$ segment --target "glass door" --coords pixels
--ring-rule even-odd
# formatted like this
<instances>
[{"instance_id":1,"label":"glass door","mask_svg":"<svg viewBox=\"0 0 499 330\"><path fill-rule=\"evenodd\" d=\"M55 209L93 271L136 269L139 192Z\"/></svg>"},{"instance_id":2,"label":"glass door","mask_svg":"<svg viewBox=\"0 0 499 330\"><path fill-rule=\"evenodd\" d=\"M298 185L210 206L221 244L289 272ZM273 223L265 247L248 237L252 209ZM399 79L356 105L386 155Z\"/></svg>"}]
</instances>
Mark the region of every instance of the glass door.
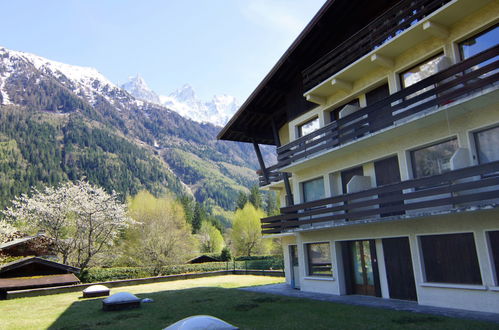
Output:
<instances>
[{"instance_id":1,"label":"glass door","mask_svg":"<svg viewBox=\"0 0 499 330\"><path fill-rule=\"evenodd\" d=\"M353 293L356 294L377 296L375 273L373 264L376 262L375 255L375 248L373 242L368 240L364 240L362 241L356 241L350 242L350 253L352 269L352 284Z\"/></svg>"},{"instance_id":2,"label":"glass door","mask_svg":"<svg viewBox=\"0 0 499 330\"><path fill-rule=\"evenodd\" d=\"M297 249L297 245L291 245L289 246L290 258L290 262L291 266L290 270L291 276L291 287L296 289L300 289L299 269L298 253Z\"/></svg>"}]
</instances>

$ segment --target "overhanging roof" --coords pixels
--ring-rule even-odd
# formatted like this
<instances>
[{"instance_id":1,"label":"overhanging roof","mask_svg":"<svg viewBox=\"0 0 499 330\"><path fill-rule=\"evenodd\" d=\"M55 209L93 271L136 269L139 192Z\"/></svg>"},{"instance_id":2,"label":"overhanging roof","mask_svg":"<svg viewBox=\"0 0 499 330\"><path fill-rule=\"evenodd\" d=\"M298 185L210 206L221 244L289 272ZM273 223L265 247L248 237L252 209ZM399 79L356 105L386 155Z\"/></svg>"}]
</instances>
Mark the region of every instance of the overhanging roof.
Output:
<instances>
[{"instance_id":1,"label":"overhanging roof","mask_svg":"<svg viewBox=\"0 0 499 330\"><path fill-rule=\"evenodd\" d=\"M0 274L17 268L23 267L30 264L36 263L66 271L73 273L79 273L80 269L79 268L59 263L49 260L37 257L29 257L27 258L20 259L12 262L0 265Z\"/></svg>"},{"instance_id":2,"label":"overhanging roof","mask_svg":"<svg viewBox=\"0 0 499 330\"><path fill-rule=\"evenodd\" d=\"M246 142L254 142L264 144L275 144L272 127L273 123L278 128L290 120L304 112L306 110L293 111L289 96L301 97L304 91L294 88L290 84L301 82L301 72L331 50L351 36L389 7L399 1L393 0L360 0L355 1L347 0L328 0L292 44L262 81L217 136L217 139Z\"/></svg>"}]
</instances>

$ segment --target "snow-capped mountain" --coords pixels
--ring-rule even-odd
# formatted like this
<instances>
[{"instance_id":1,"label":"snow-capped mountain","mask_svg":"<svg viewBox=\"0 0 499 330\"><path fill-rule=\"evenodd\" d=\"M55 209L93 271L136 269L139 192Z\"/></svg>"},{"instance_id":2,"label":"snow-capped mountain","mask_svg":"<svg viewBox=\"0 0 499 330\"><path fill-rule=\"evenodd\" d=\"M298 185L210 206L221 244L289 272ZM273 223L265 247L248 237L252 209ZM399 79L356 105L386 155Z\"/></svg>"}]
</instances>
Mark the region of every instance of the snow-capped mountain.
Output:
<instances>
[{"instance_id":1,"label":"snow-capped mountain","mask_svg":"<svg viewBox=\"0 0 499 330\"><path fill-rule=\"evenodd\" d=\"M227 95L216 95L209 101L199 100L192 86L186 84L182 87L176 90L167 96L159 96L152 90L148 86L143 78L138 75L129 78L129 81L121 86L133 96L138 99L157 104L162 105L176 112L185 117L201 123L205 122L220 126L225 125L230 118L238 109L238 105L235 97Z\"/></svg>"},{"instance_id":2,"label":"snow-capped mountain","mask_svg":"<svg viewBox=\"0 0 499 330\"><path fill-rule=\"evenodd\" d=\"M157 104L161 104L159 96L152 90L149 87L143 78L138 74L135 76L130 76L128 81L120 86L127 91L136 98L153 103Z\"/></svg>"},{"instance_id":3,"label":"snow-capped mountain","mask_svg":"<svg viewBox=\"0 0 499 330\"><path fill-rule=\"evenodd\" d=\"M195 122L164 106L138 99L125 90L116 86L94 68L70 65L46 59L37 55L11 50L0 47L0 135L3 141L15 141L14 147L1 145L15 161L7 173L8 177L5 181L13 183L3 190L11 192L7 199L0 198L0 205L17 195L28 192L28 184L18 184L18 179L37 184L55 184L66 179L73 180L85 177L93 183L127 196L143 189L160 194L166 191L181 194L191 194L199 201L208 201L226 209L233 209L238 193L255 184L254 169L259 166L250 144L234 143L216 140L220 128L200 121L217 120L216 113L226 114L225 119L235 108L234 98L225 96L216 97L210 102L199 101L191 87L187 86L167 97L171 108L188 106L187 117L198 117ZM261 148L266 162L270 164L275 162L275 154L271 149ZM135 79L136 86L147 87L140 79Z\"/></svg>"},{"instance_id":4,"label":"snow-capped mountain","mask_svg":"<svg viewBox=\"0 0 499 330\"><path fill-rule=\"evenodd\" d=\"M89 103L94 105L98 101L98 97L103 97L109 102L113 104L117 101L120 103L130 101L130 97L94 68L90 67L75 66L47 59L37 55L20 51L16 51L0 47L0 65L2 69L0 72L0 104L9 104L13 102L12 97L6 89L6 81L12 75L20 71L32 70L32 78L36 77L35 83L37 84L51 76L55 78L62 84L77 95L86 99ZM14 95L16 91L10 91Z\"/></svg>"},{"instance_id":5,"label":"snow-capped mountain","mask_svg":"<svg viewBox=\"0 0 499 330\"><path fill-rule=\"evenodd\" d=\"M228 95L215 95L211 101L203 101L197 98L195 91L190 85L186 84L181 88L176 90L168 96L160 96L161 104L168 108L177 112L183 116L198 122L208 122L220 126L225 125L230 118L236 111L239 107L235 98L235 97Z\"/></svg>"}]
</instances>

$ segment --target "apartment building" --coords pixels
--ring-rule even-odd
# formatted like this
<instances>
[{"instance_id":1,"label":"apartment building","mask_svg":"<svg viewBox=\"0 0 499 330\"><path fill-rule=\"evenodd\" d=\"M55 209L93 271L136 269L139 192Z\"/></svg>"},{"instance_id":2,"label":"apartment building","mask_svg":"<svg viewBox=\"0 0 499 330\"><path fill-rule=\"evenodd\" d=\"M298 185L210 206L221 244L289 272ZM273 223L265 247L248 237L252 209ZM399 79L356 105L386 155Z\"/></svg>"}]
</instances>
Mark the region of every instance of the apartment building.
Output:
<instances>
[{"instance_id":1,"label":"apartment building","mask_svg":"<svg viewBox=\"0 0 499 330\"><path fill-rule=\"evenodd\" d=\"M359 1L329 0L321 9L220 133L219 139L252 143L260 161L260 184L262 188L279 191L282 206L280 215L262 219L262 232L270 237L281 237L285 259L286 280L292 287L305 291L345 295L356 294L417 301L418 304L499 313L499 69L499 2L484 0L445 0ZM260 144L277 146L277 164L265 164L260 153Z\"/></svg>"}]
</instances>

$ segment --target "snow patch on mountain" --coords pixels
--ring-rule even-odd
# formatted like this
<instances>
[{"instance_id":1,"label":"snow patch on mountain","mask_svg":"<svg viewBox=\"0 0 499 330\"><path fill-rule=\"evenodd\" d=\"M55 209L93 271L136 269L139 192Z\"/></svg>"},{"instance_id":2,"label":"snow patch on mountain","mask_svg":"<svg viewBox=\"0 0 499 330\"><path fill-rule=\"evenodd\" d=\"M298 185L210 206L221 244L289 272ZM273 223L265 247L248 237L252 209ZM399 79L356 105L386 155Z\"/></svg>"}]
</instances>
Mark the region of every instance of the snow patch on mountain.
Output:
<instances>
[{"instance_id":1,"label":"snow patch on mountain","mask_svg":"<svg viewBox=\"0 0 499 330\"><path fill-rule=\"evenodd\" d=\"M175 111L183 116L198 122L207 122L219 126L225 125L238 108L237 100L233 96L227 95L215 95L211 101L203 101L197 98L197 96L192 86L185 84L184 86L176 90L167 96L160 96L161 104L170 109Z\"/></svg>"}]
</instances>

